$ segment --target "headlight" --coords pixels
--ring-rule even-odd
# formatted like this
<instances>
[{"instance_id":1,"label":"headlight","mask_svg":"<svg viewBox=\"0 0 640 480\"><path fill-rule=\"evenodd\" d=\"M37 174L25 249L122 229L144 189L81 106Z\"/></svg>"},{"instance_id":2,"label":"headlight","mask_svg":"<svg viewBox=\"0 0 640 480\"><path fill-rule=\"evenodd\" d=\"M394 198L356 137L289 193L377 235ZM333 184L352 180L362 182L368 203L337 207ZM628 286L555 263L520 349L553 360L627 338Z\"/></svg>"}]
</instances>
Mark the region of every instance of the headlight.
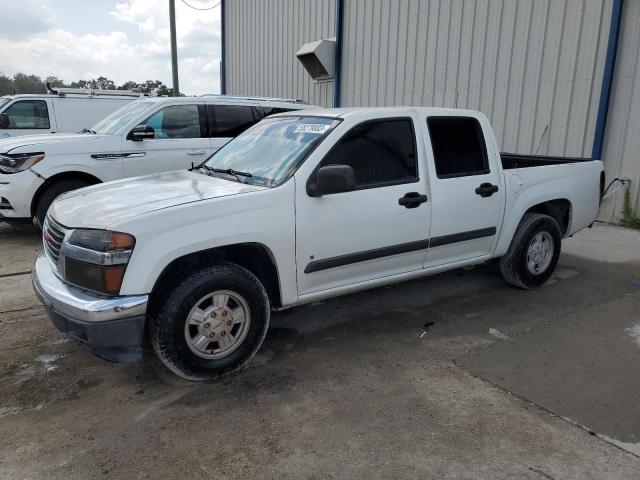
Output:
<instances>
[{"instance_id":1,"label":"headlight","mask_svg":"<svg viewBox=\"0 0 640 480\"><path fill-rule=\"evenodd\" d=\"M131 234L101 230L78 229L73 231L61 249L65 264L64 273L66 281L82 288L109 295L117 295L121 287L126 267L135 245L135 239Z\"/></svg>"},{"instance_id":2,"label":"headlight","mask_svg":"<svg viewBox=\"0 0 640 480\"><path fill-rule=\"evenodd\" d=\"M86 248L100 252L107 252L133 248L135 244L135 239L132 235L125 233L105 230L75 229L69 239L70 244Z\"/></svg>"},{"instance_id":3,"label":"headlight","mask_svg":"<svg viewBox=\"0 0 640 480\"><path fill-rule=\"evenodd\" d=\"M31 153L20 153L12 154L8 153L0 154L0 171L4 173L16 173L27 169L42 161L45 157L45 152L33 152Z\"/></svg>"}]
</instances>

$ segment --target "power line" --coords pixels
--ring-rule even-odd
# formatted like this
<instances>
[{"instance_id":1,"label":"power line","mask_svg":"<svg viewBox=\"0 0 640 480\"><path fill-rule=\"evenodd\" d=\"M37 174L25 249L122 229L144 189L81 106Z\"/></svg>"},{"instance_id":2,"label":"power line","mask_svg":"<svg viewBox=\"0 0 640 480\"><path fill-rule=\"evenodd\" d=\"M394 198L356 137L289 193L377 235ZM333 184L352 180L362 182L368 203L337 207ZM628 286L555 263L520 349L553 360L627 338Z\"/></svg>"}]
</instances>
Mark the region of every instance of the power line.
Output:
<instances>
[{"instance_id":1,"label":"power line","mask_svg":"<svg viewBox=\"0 0 640 480\"><path fill-rule=\"evenodd\" d=\"M188 4L186 0L182 0L183 3L187 6L195 10L202 11L211 10L219 6L222 2L218 2L218 3L210 7L202 8L196 7L192 5Z\"/></svg>"}]
</instances>

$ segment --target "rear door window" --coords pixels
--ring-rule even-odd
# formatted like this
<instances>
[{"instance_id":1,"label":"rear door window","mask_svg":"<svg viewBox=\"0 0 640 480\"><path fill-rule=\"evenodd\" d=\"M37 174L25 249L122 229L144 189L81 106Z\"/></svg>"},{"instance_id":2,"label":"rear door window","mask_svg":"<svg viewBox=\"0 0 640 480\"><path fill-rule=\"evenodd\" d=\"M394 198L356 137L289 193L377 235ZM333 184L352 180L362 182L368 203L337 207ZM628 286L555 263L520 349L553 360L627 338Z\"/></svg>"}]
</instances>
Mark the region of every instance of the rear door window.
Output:
<instances>
[{"instance_id":1,"label":"rear door window","mask_svg":"<svg viewBox=\"0 0 640 480\"><path fill-rule=\"evenodd\" d=\"M16 102L8 107L3 113L7 114L9 119L9 124L8 128L13 129L49 129L50 125L47 102L42 100L22 100Z\"/></svg>"},{"instance_id":2,"label":"rear door window","mask_svg":"<svg viewBox=\"0 0 640 480\"><path fill-rule=\"evenodd\" d=\"M207 105L207 112L209 124L210 137L215 138L224 138L235 137L252 126L260 120L259 116L254 112L254 108L250 106L222 105Z\"/></svg>"},{"instance_id":3,"label":"rear door window","mask_svg":"<svg viewBox=\"0 0 640 480\"><path fill-rule=\"evenodd\" d=\"M438 178L448 178L466 176L488 174L489 170L485 142L481 126L477 119L470 117L429 117L427 121L437 174Z\"/></svg>"}]
</instances>

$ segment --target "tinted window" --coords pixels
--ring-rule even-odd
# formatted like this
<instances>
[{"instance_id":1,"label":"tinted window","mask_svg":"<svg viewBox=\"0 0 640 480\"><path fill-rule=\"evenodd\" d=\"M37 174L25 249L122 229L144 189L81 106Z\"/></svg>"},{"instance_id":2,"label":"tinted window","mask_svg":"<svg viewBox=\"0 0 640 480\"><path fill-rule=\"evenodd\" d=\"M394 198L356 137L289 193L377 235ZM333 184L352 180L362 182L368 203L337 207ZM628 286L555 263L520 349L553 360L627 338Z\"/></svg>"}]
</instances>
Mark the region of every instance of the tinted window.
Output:
<instances>
[{"instance_id":1,"label":"tinted window","mask_svg":"<svg viewBox=\"0 0 640 480\"><path fill-rule=\"evenodd\" d=\"M435 162L437 177L451 177L483 174L489 172L484 139L479 122L475 118L455 117L431 117L427 120Z\"/></svg>"},{"instance_id":2,"label":"tinted window","mask_svg":"<svg viewBox=\"0 0 640 480\"><path fill-rule=\"evenodd\" d=\"M146 119L142 123L153 127L155 132L155 139L172 139L197 138L201 137L200 121L197 105L175 105L163 108Z\"/></svg>"},{"instance_id":3,"label":"tinted window","mask_svg":"<svg viewBox=\"0 0 640 480\"><path fill-rule=\"evenodd\" d=\"M341 139L323 160L322 165L338 164L351 166L354 170L357 185L361 187L374 186L381 184L400 183L417 179L416 154L415 138L411 119L395 119L369 122L355 127Z\"/></svg>"},{"instance_id":4,"label":"tinted window","mask_svg":"<svg viewBox=\"0 0 640 480\"><path fill-rule=\"evenodd\" d=\"M49 129L50 125L47 106L46 102L41 100L26 100L19 101L11 105L4 111L9 117L9 128L18 129Z\"/></svg>"},{"instance_id":5,"label":"tinted window","mask_svg":"<svg viewBox=\"0 0 640 480\"><path fill-rule=\"evenodd\" d=\"M290 109L274 107L267 107L263 106L262 108L265 117L271 115L273 115L279 113L283 113L293 111Z\"/></svg>"},{"instance_id":6,"label":"tinted window","mask_svg":"<svg viewBox=\"0 0 640 480\"><path fill-rule=\"evenodd\" d=\"M235 137L256 123L258 119L254 115L253 108L249 106L219 105L208 105L207 109L209 121L210 133L210 137Z\"/></svg>"}]
</instances>

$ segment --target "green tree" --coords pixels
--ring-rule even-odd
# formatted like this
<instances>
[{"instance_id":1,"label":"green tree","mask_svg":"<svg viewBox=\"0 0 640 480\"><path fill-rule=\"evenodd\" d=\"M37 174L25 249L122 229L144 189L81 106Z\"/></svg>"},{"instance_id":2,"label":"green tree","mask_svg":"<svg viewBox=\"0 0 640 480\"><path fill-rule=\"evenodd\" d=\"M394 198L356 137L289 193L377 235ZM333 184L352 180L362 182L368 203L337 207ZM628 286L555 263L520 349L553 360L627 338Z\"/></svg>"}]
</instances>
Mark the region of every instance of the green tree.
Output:
<instances>
[{"instance_id":1,"label":"green tree","mask_svg":"<svg viewBox=\"0 0 640 480\"><path fill-rule=\"evenodd\" d=\"M35 75L29 75L22 73L16 73L13 78L13 85L16 93L21 94L39 94L46 93L46 88L44 83L40 77Z\"/></svg>"},{"instance_id":2,"label":"green tree","mask_svg":"<svg viewBox=\"0 0 640 480\"><path fill-rule=\"evenodd\" d=\"M47 78L46 76L45 84L49 84L50 86L54 88L59 87L66 87L65 82L57 77L55 76L48 76Z\"/></svg>"},{"instance_id":3,"label":"green tree","mask_svg":"<svg viewBox=\"0 0 640 480\"><path fill-rule=\"evenodd\" d=\"M120 90L125 90L138 91L140 90L140 86L141 85L136 82L132 81L128 81L121 85L116 88Z\"/></svg>"},{"instance_id":4,"label":"green tree","mask_svg":"<svg viewBox=\"0 0 640 480\"><path fill-rule=\"evenodd\" d=\"M91 81L92 87L95 89L113 90L116 89L116 85L114 81L103 76L98 77L98 78Z\"/></svg>"},{"instance_id":5,"label":"green tree","mask_svg":"<svg viewBox=\"0 0 640 480\"><path fill-rule=\"evenodd\" d=\"M14 93L14 91L13 80L5 75L0 73L0 95L9 95Z\"/></svg>"}]
</instances>

